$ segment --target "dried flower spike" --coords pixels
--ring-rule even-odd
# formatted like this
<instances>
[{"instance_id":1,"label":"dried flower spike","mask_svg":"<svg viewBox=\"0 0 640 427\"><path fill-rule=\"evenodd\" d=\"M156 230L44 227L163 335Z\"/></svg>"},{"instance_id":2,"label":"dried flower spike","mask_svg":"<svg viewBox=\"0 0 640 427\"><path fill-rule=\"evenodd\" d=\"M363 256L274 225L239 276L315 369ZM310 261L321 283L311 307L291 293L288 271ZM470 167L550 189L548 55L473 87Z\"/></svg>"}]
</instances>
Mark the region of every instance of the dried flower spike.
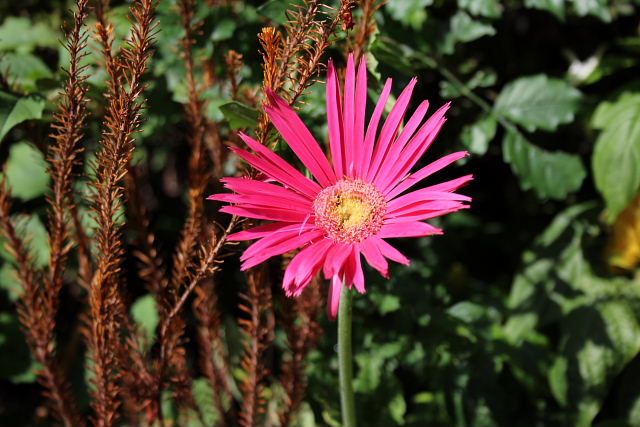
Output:
<instances>
[{"instance_id":1,"label":"dried flower spike","mask_svg":"<svg viewBox=\"0 0 640 427\"><path fill-rule=\"evenodd\" d=\"M465 150L450 154L410 174L411 170L434 140L444 123L449 104L441 107L422 125L429 105L427 101L421 103L401 131L401 124L417 80L413 79L401 94L379 132L378 126L391 89L391 79L387 81L366 130L365 123L367 88L367 72L364 58L357 71L351 54L347 66L344 96L334 67L329 61L326 91L330 146L332 164L326 157L315 139L292 108L273 91L267 90L269 102L265 109L272 122L316 180L309 179L273 152L247 135L240 135L254 153L235 147L235 152L271 180L282 184L243 178L224 178L225 186L236 194L215 194L208 198L231 203L220 210L231 214L275 222L230 235L231 240L259 240L250 246L241 257L244 271L273 257L301 247L301 251L292 259L284 275L283 286L288 296L298 296L321 269L331 282L328 307L330 318L336 318L342 284L364 293L365 287L360 255L384 276L388 277L387 258L403 264L409 264L409 260L383 239L399 237L415 237L442 234L442 230L422 221L469 207L469 197L453 192L473 178L469 175L404 194L410 188L427 177L466 155Z\"/></svg>"}]
</instances>

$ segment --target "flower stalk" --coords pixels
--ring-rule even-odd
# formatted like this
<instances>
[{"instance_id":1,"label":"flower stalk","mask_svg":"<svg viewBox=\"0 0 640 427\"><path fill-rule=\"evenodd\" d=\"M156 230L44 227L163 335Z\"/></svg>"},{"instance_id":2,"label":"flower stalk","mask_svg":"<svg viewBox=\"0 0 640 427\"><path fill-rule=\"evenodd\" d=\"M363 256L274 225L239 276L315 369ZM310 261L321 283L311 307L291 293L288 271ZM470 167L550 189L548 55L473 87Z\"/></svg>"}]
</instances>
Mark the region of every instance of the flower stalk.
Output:
<instances>
[{"instance_id":1,"label":"flower stalk","mask_svg":"<svg viewBox=\"0 0 640 427\"><path fill-rule=\"evenodd\" d=\"M355 427L356 423L354 394L352 376L352 340L351 335L352 327L352 291L344 283L341 292L341 296L338 317L338 350L339 382L340 396L343 427Z\"/></svg>"}]
</instances>

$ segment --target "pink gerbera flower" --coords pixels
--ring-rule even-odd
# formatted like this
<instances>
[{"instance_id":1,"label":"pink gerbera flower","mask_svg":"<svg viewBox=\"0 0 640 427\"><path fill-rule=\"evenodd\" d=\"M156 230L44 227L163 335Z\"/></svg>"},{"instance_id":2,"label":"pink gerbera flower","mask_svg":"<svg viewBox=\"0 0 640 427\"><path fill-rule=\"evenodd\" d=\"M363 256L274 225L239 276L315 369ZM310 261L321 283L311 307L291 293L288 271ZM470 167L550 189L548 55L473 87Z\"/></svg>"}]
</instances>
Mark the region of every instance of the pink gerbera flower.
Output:
<instances>
[{"instance_id":1,"label":"pink gerbera flower","mask_svg":"<svg viewBox=\"0 0 640 427\"><path fill-rule=\"evenodd\" d=\"M215 194L208 198L233 204L222 207L221 212L273 222L231 235L232 240L259 240L248 247L241 258L243 271L274 257L302 247L289 264L284 275L283 286L287 296L298 296L316 274L322 270L326 278L331 280L328 302L329 315L333 319L337 316L341 286L355 287L362 294L366 290L360 255L385 277L389 277L387 259L409 265L409 260L383 239L402 237L415 237L442 234L442 230L422 221L469 207L463 203L471 198L453 192L472 179L470 175L402 194L420 181L466 155L465 151L450 154L412 173L412 169L433 141L446 120L444 116L450 104L442 107L423 123L429 105L427 101L421 103L405 125L401 127L417 79L413 78L402 93L378 133L381 117L391 90L391 78L387 81L366 129L367 76L366 63L363 59L357 71L351 54L347 64L344 95L341 95L340 85L332 61L328 63L326 91L331 163L310 132L292 108L272 90L267 89L269 105L265 105L265 110L274 125L315 179L309 179L268 148L243 133L239 135L254 152L238 148L232 150L270 179L264 181L244 178L223 178L224 185L236 194Z\"/></svg>"}]
</instances>

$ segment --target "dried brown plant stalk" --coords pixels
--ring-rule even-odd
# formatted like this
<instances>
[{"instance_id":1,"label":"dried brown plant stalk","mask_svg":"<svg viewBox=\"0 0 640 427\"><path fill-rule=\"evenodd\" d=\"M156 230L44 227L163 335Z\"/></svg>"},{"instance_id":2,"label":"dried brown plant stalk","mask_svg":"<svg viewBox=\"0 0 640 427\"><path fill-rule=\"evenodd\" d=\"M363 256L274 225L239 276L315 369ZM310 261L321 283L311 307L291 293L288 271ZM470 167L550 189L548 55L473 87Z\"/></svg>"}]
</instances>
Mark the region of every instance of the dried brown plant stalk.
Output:
<instances>
[{"instance_id":1,"label":"dried brown plant stalk","mask_svg":"<svg viewBox=\"0 0 640 427\"><path fill-rule=\"evenodd\" d=\"M306 367L305 360L308 354L317 344L322 332L322 328L317 320L321 312L324 303L319 279L315 278L305 290L301 296L294 299L287 298L284 302L284 308L282 312L282 321L291 353L290 358L284 364L280 378L280 382L285 392L285 401L279 413L280 426L285 427L290 425L294 414L304 399L307 384L305 371Z\"/></svg>"},{"instance_id":2,"label":"dried brown plant stalk","mask_svg":"<svg viewBox=\"0 0 640 427\"><path fill-rule=\"evenodd\" d=\"M376 22L374 18L375 13L388 1L386 0L360 0L358 2L361 13L355 24L355 30L351 33L352 37L348 39L349 43L347 45L350 50L354 55L355 62L357 65L367 49L372 35L376 29Z\"/></svg>"},{"instance_id":3,"label":"dried brown plant stalk","mask_svg":"<svg viewBox=\"0 0 640 427\"><path fill-rule=\"evenodd\" d=\"M51 400L51 406L56 417L66 426L75 426L84 424L78 412L70 392L70 386L57 360L55 350L55 333L54 329L57 307L50 304L51 294L50 290L45 287L39 285L42 278L40 272L36 271L26 246L18 236L14 224L10 218L11 202L11 193L3 180L0 184L0 226L7 241L6 249L15 257L18 273L16 278L21 285L22 289L18 303L18 315L27 338L27 342L34 357L42 365L38 373L40 382L45 388L45 395Z\"/></svg>"},{"instance_id":4,"label":"dried brown plant stalk","mask_svg":"<svg viewBox=\"0 0 640 427\"><path fill-rule=\"evenodd\" d=\"M288 21L284 28L285 32L284 38L274 27L265 27L258 36L262 47L264 88L270 88L279 93L292 106L296 104L325 65L322 61L325 52L333 44L340 22L345 29L352 25L351 11L356 4L356 0L341 0L339 7L333 8L317 0L305 0L302 4L293 6L287 11ZM271 124L263 112L256 133L261 142L267 141Z\"/></svg>"},{"instance_id":5,"label":"dried brown plant stalk","mask_svg":"<svg viewBox=\"0 0 640 427\"><path fill-rule=\"evenodd\" d=\"M97 267L92 280L89 298L90 309L88 339L88 345L94 365L94 385L93 397L94 421L96 425L109 426L114 424L118 416L119 398L119 386L117 380L119 373L114 346L120 343L120 327L125 312L119 289L119 275L123 254L121 226L118 222L124 193L123 183L134 148L134 134L141 124L142 94L144 86L141 80L152 52L152 47L157 24L153 22L157 0L137 0L131 9L133 26L131 34L118 58L113 57L111 49L112 29L99 21L97 26L110 79L110 91L107 95L108 104L104 122L103 136L95 170L95 179L91 183L93 190L91 198L97 225L95 231L97 251Z\"/></svg>"},{"instance_id":6,"label":"dried brown plant stalk","mask_svg":"<svg viewBox=\"0 0 640 427\"><path fill-rule=\"evenodd\" d=\"M240 308L248 318L240 318L238 322L245 335L245 354L241 364L246 376L240 386L243 393L243 400L239 417L239 425L247 427L258 425L266 403L263 380L269 373L264 361L264 354L270 343L270 331L268 318L271 307L271 295L270 288L264 279L266 272L265 266L259 266L250 270L247 275L247 292L239 295L245 302L240 304Z\"/></svg>"},{"instance_id":7,"label":"dried brown plant stalk","mask_svg":"<svg viewBox=\"0 0 640 427\"><path fill-rule=\"evenodd\" d=\"M45 389L44 393L49 398L54 415L67 426L84 424L70 392L70 385L57 359L55 326L66 261L72 246L67 218L75 215L73 198L71 194L73 170L81 149L79 145L83 135L86 112L86 90L84 68L79 63L86 54L87 34L84 24L88 14L87 0L78 0L72 30L66 34L64 46L70 55L70 66L66 72L67 78L58 111L54 116L52 137L54 141L48 157L53 185L52 194L48 199L51 208L49 212L49 239L50 249L49 268L47 274L36 272L25 246L17 235L9 216L11 207L10 193L3 181L0 193L0 219L4 233L7 238L9 251L15 256L19 273L18 277L23 289L18 305L19 316L27 336L27 341L35 358L42 366L39 372L40 381Z\"/></svg>"}]
</instances>

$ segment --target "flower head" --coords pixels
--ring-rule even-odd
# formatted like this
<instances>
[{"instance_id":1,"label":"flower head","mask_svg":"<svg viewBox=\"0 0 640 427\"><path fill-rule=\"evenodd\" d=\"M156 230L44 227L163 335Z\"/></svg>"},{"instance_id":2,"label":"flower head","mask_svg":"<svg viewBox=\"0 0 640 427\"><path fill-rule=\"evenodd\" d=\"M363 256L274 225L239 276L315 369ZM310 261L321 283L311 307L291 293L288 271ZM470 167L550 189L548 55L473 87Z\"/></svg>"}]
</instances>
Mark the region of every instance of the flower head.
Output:
<instances>
[{"instance_id":1,"label":"flower head","mask_svg":"<svg viewBox=\"0 0 640 427\"><path fill-rule=\"evenodd\" d=\"M434 140L446 120L444 116L450 105L444 105L424 122L429 103L424 100L402 128L401 125L417 80L413 79L402 93L379 130L379 126L391 89L391 79L387 81L366 128L367 72L364 58L357 70L352 55L348 59L343 95L332 61L328 63L326 93L331 163L311 133L291 107L273 91L267 90L269 104L264 107L274 125L315 179L308 178L268 148L246 135L240 135L252 152L238 148L233 149L238 155L267 176L268 180L241 178L224 178L223 183L235 193L215 194L208 198L231 203L220 210L232 214L274 222L231 235L232 240L257 240L241 256L243 271L276 256L301 247L289 264L284 274L283 287L288 296L299 296L313 277L321 271L331 282L328 307L330 318L336 318L342 284L364 293L365 287L361 256L385 277L389 277L387 259L409 265L409 260L383 239L399 237L415 237L442 234L442 230L422 221L468 207L469 197L453 192L473 178L469 175L406 193L414 185L467 154L463 151L444 156L411 174L412 169Z\"/></svg>"}]
</instances>

